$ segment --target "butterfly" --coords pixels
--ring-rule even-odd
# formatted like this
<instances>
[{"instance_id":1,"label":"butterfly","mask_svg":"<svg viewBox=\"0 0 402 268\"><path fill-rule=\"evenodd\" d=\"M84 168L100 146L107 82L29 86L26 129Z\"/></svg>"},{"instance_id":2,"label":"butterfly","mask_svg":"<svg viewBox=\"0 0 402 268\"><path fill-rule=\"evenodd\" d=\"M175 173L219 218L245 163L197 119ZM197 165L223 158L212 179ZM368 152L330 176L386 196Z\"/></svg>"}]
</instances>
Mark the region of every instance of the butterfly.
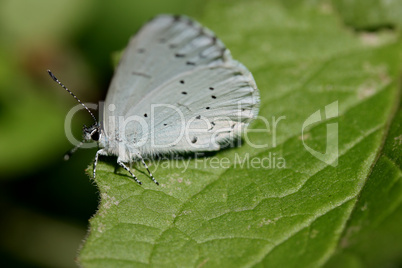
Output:
<instances>
[{"instance_id":1,"label":"butterfly","mask_svg":"<svg viewBox=\"0 0 402 268\"><path fill-rule=\"evenodd\" d=\"M166 154L215 151L237 138L252 120L258 115L259 105L259 92L252 74L240 63L232 59L230 52L214 33L190 18L185 16L159 15L148 22L131 39L121 58L111 82L104 105L102 122L98 122L90 110L48 70L50 76L83 105L92 116L95 122L92 126L83 128L84 141L97 141L100 148L95 155L93 174L95 178L99 155L117 155L117 163L129 172L137 183L142 184L125 164L140 160L147 170L152 180L157 184L144 159ZM79 144L72 152L79 148Z\"/></svg>"}]
</instances>

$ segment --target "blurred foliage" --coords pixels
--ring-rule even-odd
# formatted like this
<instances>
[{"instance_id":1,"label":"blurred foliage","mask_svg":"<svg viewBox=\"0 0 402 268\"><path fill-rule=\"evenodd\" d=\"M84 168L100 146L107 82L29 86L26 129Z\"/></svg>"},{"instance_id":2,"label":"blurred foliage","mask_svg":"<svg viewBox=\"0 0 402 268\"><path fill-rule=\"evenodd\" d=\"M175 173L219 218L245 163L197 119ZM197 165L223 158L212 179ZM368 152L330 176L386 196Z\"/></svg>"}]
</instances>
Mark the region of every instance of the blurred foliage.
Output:
<instances>
[{"instance_id":1,"label":"blurred foliage","mask_svg":"<svg viewBox=\"0 0 402 268\"><path fill-rule=\"evenodd\" d=\"M75 267L74 259L78 248L84 238L88 220L96 210L98 198L96 188L90 181L84 170L94 157L95 150L80 150L67 162L63 162L63 154L72 147L64 133L64 122L66 114L77 102L49 78L46 70L51 69L59 79L83 101L96 103L104 98L113 71L112 54L124 48L128 40L144 22L159 13L184 13L192 15L202 11L203 2L178 0L124 1L91 1L63 0L59 1L41 0L32 2L21 0L2 0L0 4L0 176L1 183L0 194L1 221L0 246L1 266ZM80 139L82 125L93 123L87 113L80 111L73 119L72 125L75 138Z\"/></svg>"},{"instance_id":2,"label":"blurred foliage","mask_svg":"<svg viewBox=\"0 0 402 268\"><path fill-rule=\"evenodd\" d=\"M332 0L332 4L338 11L344 23L358 30L377 31L382 28L397 28L400 30L402 26L402 15L401 0L388 0L384 1L372 0L356 0L352 1L348 0Z\"/></svg>"},{"instance_id":3,"label":"blurred foliage","mask_svg":"<svg viewBox=\"0 0 402 268\"><path fill-rule=\"evenodd\" d=\"M4 0L0 2L0 199L1 214L0 253L2 267L75 267L74 258L87 228L88 220L96 210L99 197L96 188L83 171L93 159L95 150L79 150L68 163L62 161L63 153L71 148L63 132L65 115L77 103L48 77L45 69L49 69L85 102L97 102L104 99L113 69L112 54L124 48L129 38L145 22L158 13L180 13L195 17L221 37L236 58L243 62L255 75L265 104L260 111L265 115L283 114L290 111L288 128L278 135L278 144L298 134L294 131L305 115L322 107L341 94L346 102L340 103L345 112L357 102L345 93L321 94L313 90L328 85L343 85L347 88L355 87L364 81L370 81L361 87L358 96L383 93L378 99L373 98L365 112L356 116L367 119L381 117L381 123L391 115L390 99L394 95L400 70L400 58L394 57L400 49L402 8L399 0L374 0L246 1L187 1L183 0L117 1L40 0L36 1ZM401 264L401 249L397 245L401 237L400 174L400 155L391 154L395 139L400 133L400 112L386 133L386 125L370 137L376 149L379 139L388 135L384 149L361 192L361 198L349 216L350 222L335 235L341 242L332 244L334 253L327 263L328 267L364 267L371 263L375 266L397 266ZM353 207L347 203L335 213L327 216L330 220L316 223L324 232L328 223L341 224L346 215L341 213ZM189 177L200 177L193 187L208 183L216 178L236 179L237 171L228 173L224 178L217 174L206 177L196 170ZM82 125L91 123L91 118L83 111L73 119L73 133L79 139ZM271 253L268 263L280 260L281 252L285 252L291 240ZM255 193L250 187L242 194L245 201ZM142 189L132 185L132 193L154 187L147 183ZM301 232L300 236L292 237L296 244L310 234ZM115 167L109 163L102 163L104 171L112 171ZM318 79L307 79L324 67ZM169 254L160 247L156 258ZM382 182L384 170L389 171L389 180ZM353 122L345 122L353 126L354 109L348 114ZM115 181L112 175L109 183L121 183L120 177ZM231 156L230 150L221 152L221 156ZM367 60L371 63L362 68L360 63ZM393 161L399 165L392 174ZM343 51L363 52L343 55ZM353 127L346 129L357 135ZM245 152L250 149L243 147L238 151ZM385 65L387 69L371 67ZM362 215L358 210L371 212ZM382 89L382 83L391 85ZM375 163L372 158L366 164ZM377 199L385 202L369 202ZM354 226L363 226L359 231ZM301 255L306 252L292 252ZM384 82L382 78L392 79ZM362 151L368 148L357 148Z\"/></svg>"}]
</instances>

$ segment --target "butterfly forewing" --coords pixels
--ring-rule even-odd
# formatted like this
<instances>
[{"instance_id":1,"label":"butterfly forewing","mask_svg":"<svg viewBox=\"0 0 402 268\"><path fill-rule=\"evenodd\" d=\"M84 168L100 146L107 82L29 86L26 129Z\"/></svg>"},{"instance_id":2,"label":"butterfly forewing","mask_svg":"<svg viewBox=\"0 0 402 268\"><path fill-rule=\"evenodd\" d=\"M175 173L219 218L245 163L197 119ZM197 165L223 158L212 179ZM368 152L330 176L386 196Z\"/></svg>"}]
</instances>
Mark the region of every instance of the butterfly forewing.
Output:
<instances>
[{"instance_id":1,"label":"butterfly forewing","mask_svg":"<svg viewBox=\"0 0 402 268\"><path fill-rule=\"evenodd\" d=\"M128 110L133 106L140 102L142 98L157 88L162 84L181 73L195 68L196 66L222 63L225 56L231 57L224 47L224 46L211 32L189 18L182 16L161 15L155 18L145 25L130 41L118 65L110 86L106 100L106 105L114 103L117 107L115 114L126 115ZM108 116L108 111L106 108L104 116Z\"/></svg>"},{"instance_id":2,"label":"butterfly forewing","mask_svg":"<svg viewBox=\"0 0 402 268\"><path fill-rule=\"evenodd\" d=\"M103 120L108 120L108 116L128 118L132 117L134 120L125 126L124 132L115 119L104 124L105 135L112 136L116 132L125 134L125 141L136 147L143 157L151 156L155 154L179 151L204 151L219 150L220 144L233 140L258 113L259 95L252 75L243 65L233 60L221 41L210 31L187 17L163 15L157 17L144 26L130 42L118 66L107 95ZM111 103L116 108L112 111L108 109Z\"/></svg>"}]
</instances>

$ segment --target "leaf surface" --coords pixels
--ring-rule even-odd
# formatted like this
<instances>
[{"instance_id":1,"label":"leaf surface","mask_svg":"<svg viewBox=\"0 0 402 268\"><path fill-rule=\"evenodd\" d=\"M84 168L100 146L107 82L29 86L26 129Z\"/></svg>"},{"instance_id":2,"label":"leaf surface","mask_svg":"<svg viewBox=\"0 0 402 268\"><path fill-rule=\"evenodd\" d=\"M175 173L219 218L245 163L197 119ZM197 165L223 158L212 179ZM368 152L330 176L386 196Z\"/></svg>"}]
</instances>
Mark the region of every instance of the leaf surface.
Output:
<instances>
[{"instance_id":1,"label":"leaf surface","mask_svg":"<svg viewBox=\"0 0 402 268\"><path fill-rule=\"evenodd\" d=\"M96 182L101 196L99 210L90 222L90 232L79 256L79 262L86 267L130 266L235 267L308 267L334 263L344 264L341 251L345 246L341 242L349 238L348 230L363 220L357 210L366 204L361 200L370 200L369 212L379 207L386 207L382 220L400 208L400 161L401 143L396 143L391 160L382 155L400 133L400 127L390 128L396 124L400 92L398 77L401 69L401 44L398 32L372 33L369 40L364 34L356 33L342 24L334 7L328 1L254 1L216 1L208 2L203 14L198 19L217 34L232 52L233 56L249 68L255 78L261 94L260 118L254 122L242 146L221 151L211 156L194 159L152 161L151 170L162 186L154 185L141 165L134 165L134 171L144 183L141 187L134 183L125 171L116 167L115 158L103 158L98 166ZM325 153L327 144L327 128L329 124L337 124L339 157L329 155L329 165L309 154L302 142L317 152ZM325 119L325 106L338 102L338 117ZM305 128L302 136L303 123L316 111L320 111L322 120ZM393 200L377 199L381 191L393 192ZM380 222L382 217L377 216L372 219ZM374 181L375 186L369 186L368 181Z\"/></svg>"}]
</instances>

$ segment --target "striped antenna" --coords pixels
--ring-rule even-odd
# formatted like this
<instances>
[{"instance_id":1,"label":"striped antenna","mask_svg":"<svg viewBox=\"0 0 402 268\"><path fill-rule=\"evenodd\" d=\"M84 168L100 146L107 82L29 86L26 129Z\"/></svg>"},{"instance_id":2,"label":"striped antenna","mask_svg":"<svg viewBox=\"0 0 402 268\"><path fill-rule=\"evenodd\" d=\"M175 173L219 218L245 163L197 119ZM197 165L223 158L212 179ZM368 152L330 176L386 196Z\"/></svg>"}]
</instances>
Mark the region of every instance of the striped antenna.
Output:
<instances>
[{"instance_id":1,"label":"striped antenna","mask_svg":"<svg viewBox=\"0 0 402 268\"><path fill-rule=\"evenodd\" d=\"M47 71L51 78L63 88L79 102L89 113L92 117L95 122L96 126L98 123L94 115L85 104L80 101L81 100L77 98L75 94L70 91L67 87L58 80L50 70L47 70Z\"/></svg>"}]
</instances>

